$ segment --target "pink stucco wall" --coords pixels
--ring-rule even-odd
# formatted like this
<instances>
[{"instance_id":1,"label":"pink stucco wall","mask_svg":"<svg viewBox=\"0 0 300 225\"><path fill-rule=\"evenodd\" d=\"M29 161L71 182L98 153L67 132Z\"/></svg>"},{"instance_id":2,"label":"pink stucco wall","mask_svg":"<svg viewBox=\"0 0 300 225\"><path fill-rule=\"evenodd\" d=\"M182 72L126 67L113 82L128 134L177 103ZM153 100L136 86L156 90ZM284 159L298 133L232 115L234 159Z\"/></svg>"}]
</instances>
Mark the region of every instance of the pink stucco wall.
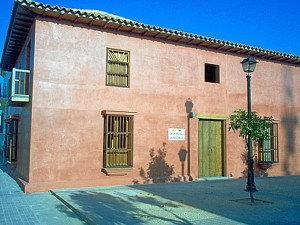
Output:
<instances>
[{"instance_id":1,"label":"pink stucco wall","mask_svg":"<svg viewBox=\"0 0 300 225\"><path fill-rule=\"evenodd\" d=\"M25 188L27 192L46 190L53 188L104 185L144 183L139 174L142 167L145 171L150 160L149 149L159 150L166 143L166 162L174 167L175 176L182 180L182 170L178 155L179 149L188 149L187 136L185 141L168 141L168 128L183 128L188 132L185 102L189 97L193 103L193 111L200 115L208 115L229 116L234 109L246 107L246 79L240 64L243 56L157 40L145 37L103 30L99 28L41 18L37 18L35 26L34 64L32 84L30 146L30 163L27 184ZM253 110L263 115L272 115L279 121L280 153L280 163L268 170L268 175L299 174L300 144L296 137L300 135L300 121L296 121L300 112L299 104L300 68L293 66L260 59L252 79L252 92ZM134 112L134 166L123 176L107 176L100 171L103 166L103 126L104 120L101 114L103 110ZM130 88L109 87L105 85L106 64L106 47L130 51ZM228 120L225 137L225 176L241 177L245 167L240 158L245 148L242 139L236 134L228 131ZM198 118L192 118L190 123L191 178L198 178ZM220 84L204 82L204 63L220 65ZM185 162L185 176L188 169ZM25 146L24 151L29 151Z\"/></svg>"}]
</instances>

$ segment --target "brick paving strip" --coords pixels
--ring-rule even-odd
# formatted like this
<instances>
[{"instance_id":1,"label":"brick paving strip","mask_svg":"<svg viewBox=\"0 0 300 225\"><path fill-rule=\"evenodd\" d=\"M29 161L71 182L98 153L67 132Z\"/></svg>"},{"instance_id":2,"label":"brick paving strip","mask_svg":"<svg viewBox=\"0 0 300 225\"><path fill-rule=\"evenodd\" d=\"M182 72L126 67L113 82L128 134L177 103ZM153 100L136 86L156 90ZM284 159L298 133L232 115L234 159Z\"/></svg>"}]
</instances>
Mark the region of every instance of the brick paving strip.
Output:
<instances>
[{"instance_id":1,"label":"brick paving strip","mask_svg":"<svg viewBox=\"0 0 300 225\"><path fill-rule=\"evenodd\" d=\"M0 224L3 225L50 225L79 225L86 224L83 220L79 218L76 214L60 201L56 198L49 192L45 192L28 194L23 193L19 186L11 176L9 171L4 163L0 163Z\"/></svg>"}]
</instances>

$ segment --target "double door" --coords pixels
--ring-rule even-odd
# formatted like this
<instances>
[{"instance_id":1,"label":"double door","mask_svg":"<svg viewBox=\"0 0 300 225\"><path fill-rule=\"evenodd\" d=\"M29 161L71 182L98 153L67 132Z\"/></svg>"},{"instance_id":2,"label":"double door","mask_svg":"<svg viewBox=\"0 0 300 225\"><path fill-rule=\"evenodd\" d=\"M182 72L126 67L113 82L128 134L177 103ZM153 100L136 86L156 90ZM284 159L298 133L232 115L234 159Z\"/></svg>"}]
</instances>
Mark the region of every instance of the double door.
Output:
<instances>
[{"instance_id":1,"label":"double door","mask_svg":"<svg viewBox=\"0 0 300 225\"><path fill-rule=\"evenodd\" d=\"M199 144L198 164L199 174L198 172L199 177L208 177L223 176L224 165L223 161L224 153L224 128L223 130L224 125L222 120L206 120L200 119L199 122L199 138L198 136Z\"/></svg>"}]
</instances>

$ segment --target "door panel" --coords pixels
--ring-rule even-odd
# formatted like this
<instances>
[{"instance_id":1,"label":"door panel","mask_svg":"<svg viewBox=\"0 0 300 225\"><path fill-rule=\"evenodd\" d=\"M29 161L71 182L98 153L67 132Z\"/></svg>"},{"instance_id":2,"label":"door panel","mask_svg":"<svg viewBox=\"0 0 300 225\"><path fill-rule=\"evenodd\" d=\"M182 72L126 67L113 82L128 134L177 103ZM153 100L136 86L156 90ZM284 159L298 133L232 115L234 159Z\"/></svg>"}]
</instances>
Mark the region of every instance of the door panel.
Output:
<instances>
[{"instance_id":1,"label":"door panel","mask_svg":"<svg viewBox=\"0 0 300 225\"><path fill-rule=\"evenodd\" d=\"M198 163L199 161L199 177L219 176L223 176L223 150L222 139L223 135L222 130L222 121L210 120L199 120L199 158Z\"/></svg>"}]
</instances>

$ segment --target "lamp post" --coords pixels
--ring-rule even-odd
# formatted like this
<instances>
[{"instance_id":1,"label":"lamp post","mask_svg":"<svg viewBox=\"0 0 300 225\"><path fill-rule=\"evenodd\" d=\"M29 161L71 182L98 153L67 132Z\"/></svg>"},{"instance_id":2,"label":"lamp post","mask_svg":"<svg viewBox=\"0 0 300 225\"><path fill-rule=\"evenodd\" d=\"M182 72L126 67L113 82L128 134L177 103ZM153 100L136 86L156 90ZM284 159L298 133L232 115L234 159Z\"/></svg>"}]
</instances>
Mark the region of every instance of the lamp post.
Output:
<instances>
[{"instance_id":1,"label":"lamp post","mask_svg":"<svg viewBox=\"0 0 300 225\"><path fill-rule=\"evenodd\" d=\"M250 193L251 198L251 202L254 203L253 194L253 192L257 192L257 191L254 180L254 174L253 165L254 161L253 159L252 142L252 138L249 134L248 137L247 141L248 153L248 172L247 183L245 191L249 191ZM255 58L251 57L244 59L241 63L243 68L243 72L247 73L246 79L247 77L247 97L248 115L251 115L251 72L254 72L256 64L258 63Z\"/></svg>"}]
</instances>

